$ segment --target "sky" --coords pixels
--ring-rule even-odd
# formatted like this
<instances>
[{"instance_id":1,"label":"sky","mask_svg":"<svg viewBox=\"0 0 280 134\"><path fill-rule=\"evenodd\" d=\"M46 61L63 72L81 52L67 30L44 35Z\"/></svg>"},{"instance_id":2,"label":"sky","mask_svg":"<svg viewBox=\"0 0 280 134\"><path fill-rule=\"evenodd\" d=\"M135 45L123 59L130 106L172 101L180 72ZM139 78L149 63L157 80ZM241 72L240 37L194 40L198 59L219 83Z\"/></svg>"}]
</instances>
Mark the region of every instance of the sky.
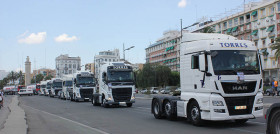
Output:
<instances>
[{"instance_id":1,"label":"sky","mask_svg":"<svg viewBox=\"0 0 280 134\"><path fill-rule=\"evenodd\" d=\"M45 67L55 69L55 58L61 54L68 54L72 57L81 56L81 64L92 63L95 55L100 51L112 50L118 47L122 59L123 43L126 49L131 46L136 46L125 53L127 60L133 63L145 63L145 50L151 43L155 43L163 34L167 30L180 30L180 19L183 19L183 27L191 25L201 18L205 16L209 18L234 8L243 4L245 0L150 0L0 0L0 70L12 71L13 70L17 71L22 67L24 71L24 62L29 55L32 66L32 70Z\"/></svg>"}]
</instances>

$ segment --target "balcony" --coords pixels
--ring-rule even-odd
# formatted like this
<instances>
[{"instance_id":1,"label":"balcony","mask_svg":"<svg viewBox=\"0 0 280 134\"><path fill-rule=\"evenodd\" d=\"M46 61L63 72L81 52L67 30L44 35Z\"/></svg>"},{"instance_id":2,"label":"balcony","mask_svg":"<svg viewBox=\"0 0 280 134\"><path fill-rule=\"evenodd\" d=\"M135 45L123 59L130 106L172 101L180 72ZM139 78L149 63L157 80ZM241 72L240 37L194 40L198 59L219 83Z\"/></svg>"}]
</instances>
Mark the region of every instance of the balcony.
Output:
<instances>
[{"instance_id":1,"label":"balcony","mask_svg":"<svg viewBox=\"0 0 280 134\"><path fill-rule=\"evenodd\" d=\"M273 32L272 32L268 33L268 35L269 37L274 36L275 36L275 33Z\"/></svg>"},{"instance_id":2,"label":"balcony","mask_svg":"<svg viewBox=\"0 0 280 134\"><path fill-rule=\"evenodd\" d=\"M259 36L252 36L253 41L254 40L258 40L259 38Z\"/></svg>"}]
</instances>

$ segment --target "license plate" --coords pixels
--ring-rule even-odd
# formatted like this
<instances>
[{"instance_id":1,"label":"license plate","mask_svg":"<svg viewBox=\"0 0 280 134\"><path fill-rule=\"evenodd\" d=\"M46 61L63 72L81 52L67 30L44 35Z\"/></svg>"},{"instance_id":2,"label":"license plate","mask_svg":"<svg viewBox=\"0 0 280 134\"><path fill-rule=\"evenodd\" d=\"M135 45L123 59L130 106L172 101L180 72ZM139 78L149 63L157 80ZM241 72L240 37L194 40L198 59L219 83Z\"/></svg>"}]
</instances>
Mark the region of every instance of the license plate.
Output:
<instances>
[{"instance_id":1,"label":"license plate","mask_svg":"<svg viewBox=\"0 0 280 134\"><path fill-rule=\"evenodd\" d=\"M247 106L235 106L235 110L238 110L247 109Z\"/></svg>"},{"instance_id":2,"label":"license plate","mask_svg":"<svg viewBox=\"0 0 280 134\"><path fill-rule=\"evenodd\" d=\"M119 102L119 104L123 104L123 105L127 103L125 102Z\"/></svg>"}]
</instances>

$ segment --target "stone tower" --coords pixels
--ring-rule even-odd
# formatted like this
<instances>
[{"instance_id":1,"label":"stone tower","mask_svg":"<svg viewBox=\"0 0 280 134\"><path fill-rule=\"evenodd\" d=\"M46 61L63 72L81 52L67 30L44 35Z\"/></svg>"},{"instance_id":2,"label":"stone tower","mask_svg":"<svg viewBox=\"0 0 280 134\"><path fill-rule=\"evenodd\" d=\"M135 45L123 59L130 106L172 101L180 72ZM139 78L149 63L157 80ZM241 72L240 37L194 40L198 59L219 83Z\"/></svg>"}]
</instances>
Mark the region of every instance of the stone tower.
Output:
<instances>
[{"instance_id":1,"label":"stone tower","mask_svg":"<svg viewBox=\"0 0 280 134\"><path fill-rule=\"evenodd\" d=\"M31 83L31 62L29 60L29 56L27 56L25 64L25 86L32 84Z\"/></svg>"}]
</instances>

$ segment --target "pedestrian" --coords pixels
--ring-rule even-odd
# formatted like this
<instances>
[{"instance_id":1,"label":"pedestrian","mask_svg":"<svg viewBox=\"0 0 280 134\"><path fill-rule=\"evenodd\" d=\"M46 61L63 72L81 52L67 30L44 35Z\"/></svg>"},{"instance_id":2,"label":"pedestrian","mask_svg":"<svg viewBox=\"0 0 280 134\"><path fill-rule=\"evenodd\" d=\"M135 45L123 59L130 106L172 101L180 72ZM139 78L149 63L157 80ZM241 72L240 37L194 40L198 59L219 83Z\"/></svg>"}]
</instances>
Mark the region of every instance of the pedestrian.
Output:
<instances>
[{"instance_id":1,"label":"pedestrian","mask_svg":"<svg viewBox=\"0 0 280 134\"><path fill-rule=\"evenodd\" d=\"M0 104L3 108L4 97L4 93L2 88L0 91Z\"/></svg>"},{"instance_id":2,"label":"pedestrian","mask_svg":"<svg viewBox=\"0 0 280 134\"><path fill-rule=\"evenodd\" d=\"M277 94L278 81L276 80L274 80L274 87L275 97Z\"/></svg>"}]
</instances>

